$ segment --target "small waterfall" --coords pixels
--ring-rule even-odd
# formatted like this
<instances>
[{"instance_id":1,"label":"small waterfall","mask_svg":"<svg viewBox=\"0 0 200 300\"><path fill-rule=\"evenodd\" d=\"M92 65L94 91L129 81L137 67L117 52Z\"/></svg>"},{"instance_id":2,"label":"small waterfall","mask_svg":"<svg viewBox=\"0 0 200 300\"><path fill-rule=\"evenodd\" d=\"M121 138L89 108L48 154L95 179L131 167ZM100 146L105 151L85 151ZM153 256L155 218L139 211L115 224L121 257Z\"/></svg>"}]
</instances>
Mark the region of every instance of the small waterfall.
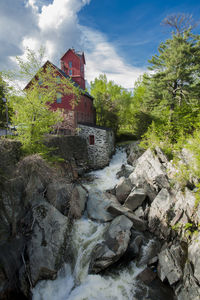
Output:
<instances>
[{"instance_id":1,"label":"small waterfall","mask_svg":"<svg viewBox=\"0 0 200 300\"><path fill-rule=\"evenodd\" d=\"M72 237L72 247L76 260L75 266L71 266L70 264L66 264L59 272L56 280L53 281L49 280L39 282L33 290L33 300L125 300L132 300L133 298L136 281L134 279L143 268L141 267L136 267L135 263L131 262L127 267L124 267L112 273L110 272L103 276L99 275L88 275L88 271L91 253L97 243L101 242L102 236L108 225L107 223L103 224L100 224L90 220L84 216L79 220L75 221L73 226L71 235ZM126 153L124 149L118 149L112 159L109 166L101 170L91 172L91 174L95 176L95 180L91 183L86 185L87 189L97 188L102 191L113 188L118 181L116 174L120 169L122 164L126 164Z\"/></svg>"}]
</instances>

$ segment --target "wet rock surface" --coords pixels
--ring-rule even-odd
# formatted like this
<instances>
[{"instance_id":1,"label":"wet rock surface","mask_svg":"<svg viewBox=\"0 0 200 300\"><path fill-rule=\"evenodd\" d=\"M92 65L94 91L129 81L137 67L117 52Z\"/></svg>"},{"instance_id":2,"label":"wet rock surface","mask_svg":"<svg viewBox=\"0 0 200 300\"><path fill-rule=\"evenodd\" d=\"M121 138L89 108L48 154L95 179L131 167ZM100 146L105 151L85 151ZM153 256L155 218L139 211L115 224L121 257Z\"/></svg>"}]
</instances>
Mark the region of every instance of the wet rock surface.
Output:
<instances>
[{"instance_id":1,"label":"wet rock surface","mask_svg":"<svg viewBox=\"0 0 200 300\"><path fill-rule=\"evenodd\" d=\"M104 235L104 240L101 244L97 244L92 254L92 261L90 267L91 272L97 273L101 271L118 260L125 252L128 246L131 234L130 230L133 224L128 218L122 215L115 218L111 223Z\"/></svg>"},{"instance_id":2,"label":"wet rock surface","mask_svg":"<svg viewBox=\"0 0 200 300\"><path fill-rule=\"evenodd\" d=\"M30 287L35 285L40 279L55 279L59 269L66 260L68 248L70 225L73 219L79 219L83 214L106 228L101 242L97 241L91 254L90 271L96 273L111 269L116 264L134 262L137 267L146 268L138 275L137 288L133 287L133 299L142 300L150 299L163 300L175 299L180 300L200 300L200 258L199 246L200 237L198 225L200 221L199 212L200 208L195 205L195 193L187 187L182 191L177 182L172 188L171 181L171 175L168 171L170 164L159 148L154 153L149 149L139 156L139 151L134 157L134 150L130 150L129 162L134 166L130 175L123 167L118 175L123 175L117 185L107 192L96 189L86 191L84 187L74 182L78 173L74 176L74 172L61 179L39 156L33 156L25 159L18 164L16 172L8 182L3 184L1 192L2 202L0 233L0 298L5 299L12 299L13 291L17 294L21 292L29 298ZM12 161L16 166L17 158ZM12 252L14 246L17 253Z\"/></svg>"},{"instance_id":3,"label":"wet rock surface","mask_svg":"<svg viewBox=\"0 0 200 300\"><path fill-rule=\"evenodd\" d=\"M64 216L57 210L46 202L42 201L38 201L32 208L33 214L33 233L30 241L28 245L28 252L31 278L33 286L37 283L38 280L44 279L55 279L58 270L62 265L64 263L62 254L66 247L66 238L68 230L68 218Z\"/></svg>"}]
</instances>

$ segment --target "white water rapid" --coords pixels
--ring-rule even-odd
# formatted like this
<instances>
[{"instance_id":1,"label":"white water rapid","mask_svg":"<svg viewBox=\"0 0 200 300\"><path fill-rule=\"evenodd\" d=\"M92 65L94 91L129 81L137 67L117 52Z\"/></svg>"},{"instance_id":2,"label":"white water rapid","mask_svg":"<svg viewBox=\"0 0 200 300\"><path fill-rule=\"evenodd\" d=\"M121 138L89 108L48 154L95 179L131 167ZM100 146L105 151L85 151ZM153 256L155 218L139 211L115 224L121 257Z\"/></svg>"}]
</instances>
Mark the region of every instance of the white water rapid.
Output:
<instances>
[{"instance_id":1,"label":"white water rapid","mask_svg":"<svg viewBox=\"0 0 200 300\"><path fill-rule=\"evenodd\" d=\"M70 264L66 264L62 270L58 273L57 279L53 281L49 280L39 282L33 290L33 300L123 300L133 300L135 278L142 268L137 268L134 263L131 263L126 267L119 269L112 273L108 272L105 276L97 275L88 275L88 271L91 253L97 243L101 241L102 236L108 225L106 224L100 224L90 220L83 216L80 220L75 221L72 230L72 242L73 252L76 257L76 262L74 267L70 266ZM97 188L103 190L113 188L118 181L116 174L120 169L122 164L126 164L126 155L125 150L118 149L112 159L109 166L101 170L90 173L96 178L92 183L87 185L87 189Z\"/></svg>"}]
</instances>

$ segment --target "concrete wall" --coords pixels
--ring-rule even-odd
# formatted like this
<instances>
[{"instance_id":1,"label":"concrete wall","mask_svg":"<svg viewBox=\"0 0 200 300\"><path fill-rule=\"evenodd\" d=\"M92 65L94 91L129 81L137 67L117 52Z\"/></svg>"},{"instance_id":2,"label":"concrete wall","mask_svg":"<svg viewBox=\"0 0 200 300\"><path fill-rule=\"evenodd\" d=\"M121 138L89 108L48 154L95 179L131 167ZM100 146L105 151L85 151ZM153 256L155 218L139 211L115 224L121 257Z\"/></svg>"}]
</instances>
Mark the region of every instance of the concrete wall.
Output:
<instances>
[{"instance_id":1,"label":"concrete wall","mask_svg":"<svg viewBox=\"0 0 200 300\"><path fill-rule=\"evenodd\" d=\"M102 168L109 164L110 158L112 154L114 151L114 134L112 130L108 129L101 128L96 126L90 126L79 124L78 126L79 130L78 134L83 137L86 141L88 149L89 163L90 167L94 168L95 169ZM90 145L90 136L94 136L94 145Z\"/></svg>"}]
</instances>

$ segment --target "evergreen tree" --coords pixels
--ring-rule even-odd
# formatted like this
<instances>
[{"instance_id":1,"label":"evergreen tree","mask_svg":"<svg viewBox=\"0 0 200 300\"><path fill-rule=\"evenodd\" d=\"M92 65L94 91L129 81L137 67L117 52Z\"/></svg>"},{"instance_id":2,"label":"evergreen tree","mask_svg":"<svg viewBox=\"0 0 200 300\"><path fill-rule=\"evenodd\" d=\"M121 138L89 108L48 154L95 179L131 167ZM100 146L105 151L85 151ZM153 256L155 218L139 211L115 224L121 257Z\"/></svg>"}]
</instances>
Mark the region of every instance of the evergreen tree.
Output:
<instances>
[{"instance_id":1,"label":"evergreen tree","mask_svg":"<svg viewBox=\"0 0 200 300\"><path fill-rule=\"evenodd\" d=\"M153 71L151 75L145 77L145 82L147 90L146 96L149 107L153 112L154 116L159 118L161 123L165 122L165 126L169 122L170 126L168 127L176 140L176 135L181 129L186 132L190 132L194 126L199 112L200 96L200 36L191 34L191 30L187 30L182 33L178 32L177 34L173 33L172 38L161 44L158 50L159 54L152 57L150 61L151 66L148 68Z\"/></svg>"}]
</instances>

